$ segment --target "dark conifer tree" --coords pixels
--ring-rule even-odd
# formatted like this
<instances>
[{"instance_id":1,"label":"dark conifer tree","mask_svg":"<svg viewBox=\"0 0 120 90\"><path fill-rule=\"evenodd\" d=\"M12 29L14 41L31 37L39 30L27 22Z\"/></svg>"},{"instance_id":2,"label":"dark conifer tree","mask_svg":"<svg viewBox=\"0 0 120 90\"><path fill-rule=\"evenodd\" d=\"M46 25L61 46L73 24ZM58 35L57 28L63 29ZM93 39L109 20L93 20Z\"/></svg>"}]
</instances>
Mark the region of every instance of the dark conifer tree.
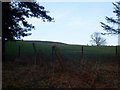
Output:
<instances>
[{"instance_id":1,"label":"dark conifer tree","mask_svg":"<svg viewBox=\"0 0 120 90\"><path fill-rule=\"evenodd\" d=\"M34 30L34 27L31 23L30 25L26 19L26 18L37 17L35 18L40 18L45 22L46 20L50 22L54 19L52 18L48 15L47 16L48 11L46 11L44 7L39 5L37 2L3 2L2 5L2 27L3 31L2 36L3 39L12 40L16 39L14 38L20 39L22 37L26 36L31 35L31 33L27 33L27 32L32 30L33 28Z\"/></svg>"},{"instance_id":2,"label":"dark conifer tree","mask_svg":"<svg viewBox=\"0 0 120 90\"><path fill-rule=\"evenodd\" d=\"M104 34L113 34L117 35L120 34L120 0L119 2L113 3L114 7L114 9L113 13L115 13L117 18L107 17L106 15L106 19L108 23L114 25L112 26L108 25L102 22L101 21L101 25L104 29L105 31L106 29L107 33L101 33ZM116 24L117 27L115 27Z\"/></svg>"}]
</instances>

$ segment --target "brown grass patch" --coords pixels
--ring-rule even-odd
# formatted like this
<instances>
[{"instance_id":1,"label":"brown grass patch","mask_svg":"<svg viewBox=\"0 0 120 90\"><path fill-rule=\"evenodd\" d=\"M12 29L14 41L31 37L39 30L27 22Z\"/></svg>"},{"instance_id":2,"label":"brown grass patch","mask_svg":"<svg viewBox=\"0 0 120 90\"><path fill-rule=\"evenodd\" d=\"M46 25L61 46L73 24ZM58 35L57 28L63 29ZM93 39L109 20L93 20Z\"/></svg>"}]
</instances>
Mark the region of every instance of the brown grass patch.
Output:
<instances>
[{"instance_id":1,"label":"brown grass patch","mask_svg":"<svg viewBox=\"0 0 120 90\"><path fill-rule=\"evenodd\" d=\"M24 87L29 88L118 88L119 85L118 84L119 72L118 74L119 69L118 67L118 63L114 62L98 62L100 63L92 62L81 62L74 64L76 63L65 63L64 70L61 69L59 65L60 64L44 64L38 65L22 64L11 62L6 62L8 63L3 63L3 88L13 87L14 88L20 88Z\"/></svg>"}]
</instances>

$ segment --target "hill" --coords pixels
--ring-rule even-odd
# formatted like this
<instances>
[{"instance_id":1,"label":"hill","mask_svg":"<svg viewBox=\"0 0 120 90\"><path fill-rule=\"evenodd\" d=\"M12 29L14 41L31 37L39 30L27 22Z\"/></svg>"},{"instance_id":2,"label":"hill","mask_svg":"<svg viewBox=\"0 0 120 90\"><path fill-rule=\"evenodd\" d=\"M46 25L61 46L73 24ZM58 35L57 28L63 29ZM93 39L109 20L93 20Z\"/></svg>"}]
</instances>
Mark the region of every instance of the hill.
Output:
<instances>
[{"instance_id":1,"label":"hill","mask_svg":"<svg viewBox=\"0 0 120 90\"><path fill-rule=\"evenodd\" d=\"M47 41L34 40L24 40L24 42L28 42L39 43L45 43L48 44L46 43L51 44L67 44L65 43L59 42Z\"/></svg>"}]
</instances>

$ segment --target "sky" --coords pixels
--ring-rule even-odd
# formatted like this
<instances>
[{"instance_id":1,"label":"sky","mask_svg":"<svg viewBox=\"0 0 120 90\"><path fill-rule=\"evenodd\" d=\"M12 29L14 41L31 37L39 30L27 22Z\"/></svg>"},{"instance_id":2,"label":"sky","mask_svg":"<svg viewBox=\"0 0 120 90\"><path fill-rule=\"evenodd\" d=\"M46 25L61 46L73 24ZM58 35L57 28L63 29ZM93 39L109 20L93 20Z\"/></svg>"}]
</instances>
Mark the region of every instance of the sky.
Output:
<instances>
[{"instance_id":1,"label":"sky","mask_svg":"<svg viewBox=\"0 0 120 90\"><path fill-rule=\"evenodd\" d=\"M94 33L95 32L105 32L101 26L100 22L103 22L107 24L107 21L105 20L105 16L111 17L115 17L116 19L114 12L113 14L114 7L112 3L113 2L56 2L52 1L54 2L40 2L38 3L46 8L44 9L49 11L51 12L47 14L54 18L55 22L44 22L40 19L35 18L27 19L29 22L35 26L35 30L32 30L32 35L26 37L22 39L27 40L33 40L50 41L61 42L69 44L89 45L91 45L90 41L91 39L90 35ZM118 36L111 35L109 36L103 36L103 38L105 38L107 42L107 45L117 45L118 43Z\"/></svg>"}]
</instances>

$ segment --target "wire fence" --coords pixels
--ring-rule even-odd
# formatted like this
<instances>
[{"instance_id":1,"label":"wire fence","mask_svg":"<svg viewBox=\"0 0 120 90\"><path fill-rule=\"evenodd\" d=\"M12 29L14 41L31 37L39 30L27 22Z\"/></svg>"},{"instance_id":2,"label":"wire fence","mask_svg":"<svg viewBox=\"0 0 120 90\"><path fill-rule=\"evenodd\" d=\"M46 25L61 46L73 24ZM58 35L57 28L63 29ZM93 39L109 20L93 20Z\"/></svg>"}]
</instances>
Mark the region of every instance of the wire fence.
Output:
<instances>
[{"instance_id":1,"label":"wire fence","mask_svg":"<svg viewBox=\"0 0 120 90\"><path fill-rule=\"evenodd\" d=\"M61 58L65 61L75 60L79 60L83 58L91 59L100 58L113 58L120 57L120 46L79 46L65 45L49 44L51 45L43 44L43 45L36 43L19 43L15 44L8 44L6 47L6 55L7 57L11 56L13 57L30 56L39 54L39 58L44 59L48 59L49 61L53 61L53 52L56 51L56 53L60 53L56 56ZM53 49L53 46L57 47Z\"/></svg>"}]
</instances>

